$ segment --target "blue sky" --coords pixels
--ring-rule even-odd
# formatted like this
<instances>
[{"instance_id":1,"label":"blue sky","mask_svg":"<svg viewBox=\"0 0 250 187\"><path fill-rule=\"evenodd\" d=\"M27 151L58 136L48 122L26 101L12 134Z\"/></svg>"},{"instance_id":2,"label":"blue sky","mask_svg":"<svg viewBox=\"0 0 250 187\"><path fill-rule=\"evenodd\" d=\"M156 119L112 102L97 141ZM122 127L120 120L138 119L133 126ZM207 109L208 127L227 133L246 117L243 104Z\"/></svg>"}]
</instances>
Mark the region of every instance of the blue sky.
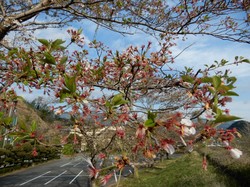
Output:
<instances>
[{"instance_id":1,"label":"blue sky","mask_svg":"<svg viewBox=\"0 0 250 187\"><path fill-rule=\"evenodd\" d=\"M195 69L202 68L204 64L210 64L214 62L214 60L220 61L222 58L233 62L235 56L243 56L250 59L250 45L225 41L210 37L204 36L189 36L186 41L179 40L176 47L172 49L174 56L181 52L185 48L191 44L194 44L184 51L176 60L174 66L179 69L185 66L193 67ZM125 49L130 45L136 45L141 46L142 44L146 44L150 41L153 42L153 49L159 48L156 40L151 36L138 32L134 35L122 36L121 34L115 33L103 28L98 28L96 35L95 35L96 26L93 22L86 21L82 24L74 24L74 27L68 27L71 28L82 28L86 43L93 40L95 36L97 40L101 41L112 49L121 51ZM236 76L238 80L236 84L237 87L235 91L241 96L238 97L233 97L233 102L228 104L226 108L230 109L232 115L236 115L246 120L250 121L250 64L242 64L230 67L234 76ZM51 29L36 31L35 34L38 38L44 38L51 39L60 38L65 40L69 39L69 35L67 34L66 29ZM36 91L32 96L28 96L29 99L37 97L37 95L41 95L42 92ZM22 95L27 98L26 93L19 93Z\"/></svg>"}]
</instances>

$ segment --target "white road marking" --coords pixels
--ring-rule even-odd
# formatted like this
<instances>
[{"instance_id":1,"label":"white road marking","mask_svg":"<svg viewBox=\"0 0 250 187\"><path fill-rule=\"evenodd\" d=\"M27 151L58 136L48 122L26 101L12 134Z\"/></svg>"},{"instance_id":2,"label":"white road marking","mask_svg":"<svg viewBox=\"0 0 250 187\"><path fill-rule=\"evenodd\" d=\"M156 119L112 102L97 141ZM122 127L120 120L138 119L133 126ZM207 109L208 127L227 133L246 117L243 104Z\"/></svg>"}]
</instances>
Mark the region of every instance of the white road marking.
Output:
<instances>
[{"instance_id":1,"label":"white road marking","mask_svg":"<svg viewBox=\"0 0 250 187\"><path fill-rule=\"evenodd\" d=\"M82 169L70 182L69 184L71 184L83 171Z\"/></svg>"},{"instance_id":2,"label":"white road marking","mask_svg":"<svg viewBox=\"0 0 250 187\"><path fill-rule=\"evenodd\" d=\"M49 184L51 182L62 175L68 171L66 169L64 172L58 175L50 180L43 185L45 185Z\"/></svg>"},{"instance_id":3,"label":"white road marking","mask_svg":"<svg viewBox=\"0 0 250 187\"><path fill-rule=\"evenodd\" d=\"M78 163L73 166L74 167L82 163L82 161Z\"/></svg>"},{"instance_id":4,"label":"white road marking","mask_svg":"<svg viewBox=\"0 0 250 187\"><path fill-rule=\"evenodd\" d=\"M42 176L47 174L51 172L52 171L49 171L45 173L36 177L25 182L19 185L21 186L30 182L38 178L42 177Z\"/></svg>"},{"instance_id":5,"label":"white road marking","mask_svg":"<svg viewBox=\"0 0 250 187\"><path fill-rule=\"evenodd\" d=\"M70 162L67 163L62 165L59 167L63 167L72 163Z\"/></svg>"}]
</instances>

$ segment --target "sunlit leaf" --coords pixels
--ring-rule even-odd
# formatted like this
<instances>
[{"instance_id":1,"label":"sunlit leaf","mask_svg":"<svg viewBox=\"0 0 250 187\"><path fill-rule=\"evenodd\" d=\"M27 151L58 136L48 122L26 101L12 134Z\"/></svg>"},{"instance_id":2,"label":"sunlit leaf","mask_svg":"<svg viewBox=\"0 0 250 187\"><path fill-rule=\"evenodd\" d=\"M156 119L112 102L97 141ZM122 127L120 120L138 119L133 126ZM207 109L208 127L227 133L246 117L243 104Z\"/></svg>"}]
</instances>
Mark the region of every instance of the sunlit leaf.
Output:
<instances>
[{"instance_id":1,"label":"sunlit leaf","mask_svg":"<svg viewBox=\"0 0 250 187\"><path fill-rule=\"evenodd\" d=\"M71 92L69 93L75 93L76 89L76 77L74 76L71 77L67 75L65 75L65 79L63 80L65 80L65 84L66 88Z\"/></svg>"},{"instance_id":2,"label":"sunlit leaf","mask_svg":"<svg viewBox=\"0 0 250 187\"><path fill-rule=\"evenodd\" d=\"M62 89L59 94L60 96L60 102L61 102L66 98L68 98L72 96L70 91L67 89Z\"/></svg>"},{"instance_id":3,"label":"sunlit leaf","mask_svg":"<svg viewBox=\"0 0 250 187\"><path fill-rule=\"evenodd\" d=\"M9 125L11 124L13 120L12 117L5 117L3 120L4 124Z\"/></svg>"},{"instance_id":4,"label":"sunlit leaf","mask_svg":"<svg viewBox=\"0 0 250 187\"><path fill-rule=\"evenodd\" d=\"M31 125L31 132L32 132L36 131L37 127L37 124L34 120Z\"/></svg>"},{"instance_id":5,"label":"sunlit leaf","mask_svg":"<svg viewBox=\"0 0 250 187\"><path fill-rule=\"evenodd\" d=\"M19 122L19 126L21 130L26 131L27 131L27 127L25 123L21 122L20 124Z\"/></svg>"},{"instance_id":6,"label":"sunlit leaf","mask_svg":"<svg viewBox=\"0 0 250 187\"><path fill-rule=\"evenodd\" d=\"M147 119L144 124L145 127L154 127L156 125L154 121L155 120L149 119Z\"/></svg>"},{"instance_id":7,"label":"sunlit leaf","mask_svg":"<svg viewBox=\"0 0 250 187\"><path fill-rule=\"evenodd\" d=\"M124 99L123 98L123 94L119 94L115 95L112 99L111 104L114 106L118 106L128 103L126 102L129 102Z\"/></svg>"},{"instance_id":8,"label":"sunlit leaf","mask_svg":"<svg viewBox=\"0 0 250 187\"><path fill-rule=\"evenodd\" d=\"M248 59L243 59L242 62L250 63L250 60Z\"/></svg>"},{"instance_id":9,"label":"sunlit leaf","mask_svg":"<svg viewBox=\"0 0 250 187\"><path fill-rule=\"evenodd\" d=\"M14 48L12 49L8 52L9 57L10 56L14 55L12 54L17 54L18 52L18 48Z\"/></svg>"},{"instance_id":10,"label":"sunlit leaf","mask_svg":"<svg viewBox=\"0 0 250 187\"><path fill-rule=\"evenodd\" d=\"M68 56L63 56L60 61L61 64L65 64L67 62L68 58Z\"/></svg>"},{"instance_id":11,"label":"sunlit leaf","mask_svg":"<svg viewBox=\"0 0 250 187\"><path fill-rule=\"evenodd\" d=\"M45 58L41 60L45 63L50 64L56 65L55 64L56 62L54 57L48 52L45 52L44 55Z\"/></svg>"},{"instance_id":12,"label":"sunlit leaf","mask_svg":"<svg viewBox=\"0 0 250 187\"><path fill-rule=\"evenodd\" d=\"M201 77L201 81L204 83L212 83L213 81L211 77L203 77L202 79Z\"/></svg>"},{"instance_id":13,"label":"sunlit leaf","mask_svg":"<svg viewBox=\"0 0 250 187\"><path fill-rule=\"evenodd\" d=\"M237 93L232 91L229 91L223 94L221 95L226 96L239 96Z\"/></svg>"},{"instance_id":14,"label":"sunlit leaf","mask_svg":"<svg viewBox=\"0 0 250 187\"><path fill-rule=\"evenodd\" d=\"M228 64L228 61L224 59L221 60L221 65L224 66L227 62Z\"/></svg>"},{"instance_id":15,"label":"sunlit leaf","mask_svg":"<svg viewBox=\"0 0 250 187\"><path fill-rule=\"evenodd\" d=\"M241 119L240 117L228 115L219 115L214 121L215 123L219 123L223 122L232 121L234 120Z\"/></svg>"},{"instance_id":16,"label":"sunlit leaf","mask_svg":"<svg viewBox=\"0 0 250 187\"><path fill-rule=\"evenodd\" d=\"M221 78L217 76L213 76L212 78L213 82L213 86L217 89L221 84Z\"/></svg>"},{"instance_id":17,"label":"sunlit leaf","mask_svg":"<svg viewBox=\"0 0 250 187\"><path fill-rule=\"evenodd\" d=\"M157 116L157 113L155 113L148 111L147 117L149 118L147 119L152 119L154 121Z\"/></svg>"},{"instance_id":18,"label":"sunlit leaf","mask_svg":"<svg viewBox=\"0 0 250 187\"><path fill-rule=\"evenodd\" d=\"M184 82L194 83L194 78L188 75L184 75L181 77Z\"/></svg>"},{"instance_id":19,"label":"sunlit leaf","mask_svg":"<svg viewBox=\"0 0 250 187\"><path fill-rule=\"evenodd\" d=\"M38 39L38 41L42 44L47 47L50 45L49 41L45 39Z\"/></svg>"},{"instance_id":20,"label":"sunlit leaf","mask_svg":"<svg viewBox=\"0 0 250 187\"><path fill-rule=\"evenodd\" d=\"M64 48L61 44L65 43L66 42L60 39L56 39L56 40L52 42L51 47L51 49L56 49L54 50L59 49L63 49Z\"/></svg>"}]
</instances>

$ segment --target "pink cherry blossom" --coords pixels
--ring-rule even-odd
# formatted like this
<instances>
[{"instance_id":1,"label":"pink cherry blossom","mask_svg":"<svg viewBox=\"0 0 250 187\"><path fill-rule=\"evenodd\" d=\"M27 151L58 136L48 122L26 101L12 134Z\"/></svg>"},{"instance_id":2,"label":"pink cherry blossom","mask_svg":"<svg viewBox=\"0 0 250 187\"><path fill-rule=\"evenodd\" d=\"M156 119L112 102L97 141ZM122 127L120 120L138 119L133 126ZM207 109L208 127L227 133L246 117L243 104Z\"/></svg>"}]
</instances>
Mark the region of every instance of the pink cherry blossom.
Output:
<instances>
[{"instance_id":1,"label":"pink cherry blossom","mask_svg":"<svg viewBox=\"0 0 250 187\"><path fill-rule=\"evenodd\" d=\"M190 127L194 124L193 123L189 118L183 118L180 123L183 125Z\"/></svg>"},{"instance_id":2,"label":"pink cherry blossom","mask_svg":"<svg viewBox=\"0 0 250 187\"><path fill-rule=\"evenodd\" d=\"M166 140L162 140L161 143L162 148L169 154L172 155L175 151L175 149L171 143L175 143L171 140L167 139Z\"/></svg>"},{"instance_id":3,"label":"pink cherry blossom","mask_svg":"<svg viewBox=\"0 0 250 187\"><path fill-rule=\"evenodd\" d=\"M204 113L205 114L205 118L208 120L214 120L215 118L215 114L211 109L207 109Z\"/></svg>"},{"instance_id":4,"label":"pink cherry blossom","mask_svg":"<svg viewBox=\"0 0 250 187\"><path fill-rule=\"evenodd\" d=\"M189 128L189 127L184 126L182 127L183 133L183 135L186 136L194 135L196 133L196 129L193 127Z\"/></svg>"}]
</instances>

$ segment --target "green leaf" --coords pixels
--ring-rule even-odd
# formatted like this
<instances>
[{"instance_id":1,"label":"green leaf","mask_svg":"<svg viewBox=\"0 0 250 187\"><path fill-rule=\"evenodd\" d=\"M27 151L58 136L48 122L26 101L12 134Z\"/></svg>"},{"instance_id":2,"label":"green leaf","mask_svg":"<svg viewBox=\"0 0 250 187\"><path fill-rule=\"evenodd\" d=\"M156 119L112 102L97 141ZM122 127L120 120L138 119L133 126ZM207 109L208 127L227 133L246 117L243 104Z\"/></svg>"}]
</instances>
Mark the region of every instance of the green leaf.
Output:
<instances>
[{"instance_id":1,"label":"green leaf","mask_svg":"<svg viewBox=\"0 0 250 187\"><path fill-rule=\"evenodd\" d=\"M129 101L124 100L123 97L123 93L122 95L121 93L116 95L112 98L111 103L111 105L114 106L119 106L127 103Z\"/></svg>"},{"instance_id":2,"label":"green leaf","mask_svg":"<svg viewBox=\"0 0 250 187\"><path fill-rule=\"evenodd\" d=\"M232 91L229 91L223 94L221 95L226 96L239 96L237 93Z\"/></svg>"},{"instance_id":3,"label":"green leaf","mask_svg":"<svg viewBox=\"0 0 250 187\"><path fill-rule=\"evenodd\" d=\"M2 112L0 112L0 119L3 117L4 113Z\"/></svg>"},{"instance_id":4,"label":"green leaf","mask_svg":"<svg viewBox=\"0 0 250 187\"><path fill-rule=\"evenodd\" d=\"M63 56L60 61L60 64L65 64L67 62L68 58L68 56Z\"/></svg>"},{"instance_id":5,"label":"green leaf","mask_svg":"<svg viewBox=\"0 0 250 187\"><path fill-rule=\"evenodd\" d=\"M21 130L27 131L28 130L26 124L22 122L18 124L20 125L19 126Z\"/></svg>"},{"instance_id":6,"label":"green leaf","mask_svg":"<svg viewBox=\"0 0 250 187\"><path fill-rule=\"evenodd\" d=\"M228 78L227 79L227 84L233 85L237 80L237 78L235 77L230 77Z\"/></svg>"},{"instance_id":7,"label":"green leaf","mask_svg":"<svg viewBox=\"0 0 250 187\"><path fill-rule=\"evenodd\" d=\"M228 61L224 59L221 60L221 65L224 66L227 62L228 64Z\"/></svg>"},{"instance_id":8,"label":"green leaf","mask_svg":"<svg viewBox=\"0 0 250 187\"><path fill-rule=\"evenodd\" d=\"M41 60L46 63L55 65L56 63L55 59L49 52L45 52L44 54L45 58L43 59Z\"/></svg>"},{"instance_id":9,"label":"green leaf","mask_svg":"<svg viewBox=\"0 0 250 187\"><path fill-rule=\"evenodd\" d=\"M241 119L240 117L228 115L219 115L214 121L215 123L219 123L223 122L232 121L234 120Z\"/></svg>"},{"instance_id":10,"label":"green leaf","mask_svg":"<svg viewBox=\"0 0 250 187\"><path fill-rule=\"evenodd\" d=\"M217 76L213 76L212 78L213 82L213 87L214 85L215 89L218 89L220 87L221 83L221 78Z\"/></svg>"},{"instance_id":11,"label":"green leaf","mask_svg":"<svg viewBox=\"0 0 250 187\"><path fill-rule=\"evenodd\" d=\"M34 121L33 120L31 127L31 132L32 132L36 131L37 127L37 123Z\"/></svg>"},{"instance_id":12,"label":"green leaf","mask_svg":"<svg viewBox=\"0 0 250 187\"><path fill-rule=\"evenodd\" d=\"M184 75L181 77L184 82L194 83L194 78L188 75Z\"/></svg>"},{"instance_id":13,"label":"green leaf","mask_svg":"<svg viewBox=\"0 0 250 187\"><path fill-rule=\"evenodd\" d=\"M12 49L8 52L8 55L11 56L18 53L18 48L14 48Z\"/></svg>"},{"instance_id":14,"label":"green leaf","mask_svg":"<svg viewBox=\"0 0 250 187\"><path fill-rule=\"evenodd\" d=\"M144 124L145 127L154 127L156 125L154 121L155 120L149 119L147 119Z\"/></svg>"},{"instance_id":15,"label":"green leaf","mask_svg":"<svg viewBox=\"0 0 250 187\"><path fill-rule=\"evenodd\" d=\"M66 42L60 39L56 39L56 40L52 42L51 47L51 49L55 50L58 49L64 49L64 46L60 45Z\"/></svg>"},{"instance_id":16,"label":"green leaf","mask_svg":"<svg viewBox=\"0 0 250 187\"><path fill-rule=\"evenodd\" d=\"M5 117L3 120L4 124L9 125L11 124L13 120L12 117Z\"/></svg>"},{"instance_id":17,"label":"green leaf","mask_svg":"<svg viewBox=\"0 0 250 187\"><path fill-rule=\"evenodd\" d=\"M214 80L210 77L204 77L200 80L204 83L212 83L213 81Z\"/></svg>"},{"instance_id":18,"label":"green leaf","mask_svg":"<svg viewBox=\"0 0 250 187\"><path fill-rule=\"evenodd\" d=\"M155 113L148 111L148 115L147 113L148 119L152 119L154 121L157 116L157 113Z\"/></svg>"},{"instance_id":19,"label":"green leaf","mask_svg":"<svg viewBox=\"0 0 250 187\"><path fill-rule=\"evenodd\" d=\"M83 29L82 28L78 29L77 33L78 32L80 35L82 33Z\"/></svg>"},{"instance_id":20,"label":"green leaf","mask_svg":"<svg viewBox=\"0 0 250 187\"><path fill-rule=\"evenodd\" d=\"M65 84L66 88L71 92L69 93L75 93L76 89L76 77L74 76L71 77L67 75L65 75L65 79L63 80L65 80Z\"/></svg>"},{"instance_id":21,"label":"green leaf","mask_svg":"<svg viewBox=\"0 0 250 187\"><path fill-rule=\"evenodd\" d=\"M65 89L62 89L60 92L60 102L64 102L62 101L66 98L68 98L72 96L69 90Z\"/></svg>"},{"instance_id":22,"label":"green leaf","mask_svg":"<svg viewBox=\"0 0 250 187\"><path fill-rule=\"evenodd\" d=\"M223 85L219 86L219 88L217 90L222 93L229 91L231 89L233 89L229 86L225 85Z\"/></svg>"},{"instance_id":23,"label":"green leaf","mask_svg":"<svg viewBox=\"0 0 250 187\"><path fill-rule=\"evenodd\" d=\"M106 107L111 108L111 103L107 100L105 104Z\"/></svg>"},{"instance_id":24,"label":"green leaf","mask_svg":"<svg viewBox=\"0 0 250 187\"><path fill-rule=\"evenodd\" d=\"M248 59L243 59L242 62L250 63L250 60Z\"/></svg>"},{"instance_id":25,"label":"green leaf","mask_svg":"<svg viewBox=\"0 0 250 187\"><path fill-rule=\"evenodd\" d=\"M18 141L31 139L30 136L31 135L27 135L23 136L20 137L19 135L18 137L14 139L14 142L18 142Z\"/></svg>"},{"instance_id":26,"label":"green leaf","mask_svg":"<svg viewBox=\"0 0 250 187\"><path fill-rule=\"evenodd\" d=\"M44 39L38 39L38 41L44 45L44 46L49 47L50 44L48 40Z\"/></svg>"}]
</instances>

